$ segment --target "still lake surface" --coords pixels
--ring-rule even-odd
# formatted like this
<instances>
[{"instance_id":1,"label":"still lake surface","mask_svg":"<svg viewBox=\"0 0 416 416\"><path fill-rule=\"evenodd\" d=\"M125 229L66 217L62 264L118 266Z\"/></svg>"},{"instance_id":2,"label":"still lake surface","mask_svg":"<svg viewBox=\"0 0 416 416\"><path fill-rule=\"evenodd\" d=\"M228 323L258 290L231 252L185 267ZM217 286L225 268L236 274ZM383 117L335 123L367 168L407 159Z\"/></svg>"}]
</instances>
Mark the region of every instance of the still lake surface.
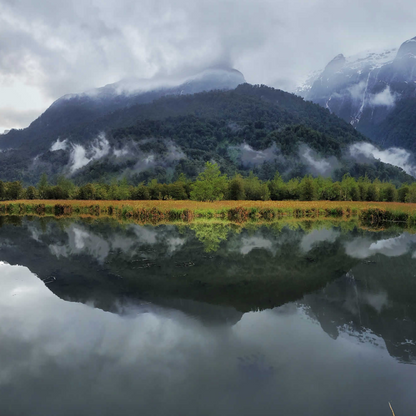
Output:
<instances>
[{"instance_id":1,"label":"still lake surface","mask_svg":"<svg viewBox=\"0 0 416 416\"><path fill-rule=\"evenodd\" d=\"M416 409L416 235L397 229L373 232L349 226L302 223L298 226L277 224L240 227L222 223L147 226L104 220L0 217L0 416L159 415L236 415L390 415L389 401L398 415L414 415Z\"/></svg>"}]
</instances>

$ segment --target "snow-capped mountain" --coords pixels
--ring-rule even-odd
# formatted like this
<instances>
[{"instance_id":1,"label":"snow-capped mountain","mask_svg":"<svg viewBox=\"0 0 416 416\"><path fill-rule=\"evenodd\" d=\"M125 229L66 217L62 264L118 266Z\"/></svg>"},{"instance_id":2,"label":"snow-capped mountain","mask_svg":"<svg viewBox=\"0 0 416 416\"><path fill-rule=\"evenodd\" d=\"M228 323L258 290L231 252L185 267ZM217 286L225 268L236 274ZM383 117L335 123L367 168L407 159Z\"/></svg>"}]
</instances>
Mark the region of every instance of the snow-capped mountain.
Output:
<instances>
[{"instance_id":1,"label":"snow-capped mountain","mask_svg":"<svg viewBox=\"0 0 416 416\"><path fill-rule=\"evenodd\" d=\"M350 123L360 131L381 144L388 146L402 146L416 151L416 134L413 123L413 115L416 108L416 37L403 43L398 50L394 49L379 51L367 51L348 58L341 54L336 56L323 70L311 75L305 83L297 89L297 94L326 108Z\"/></svg>"}]
</instances>

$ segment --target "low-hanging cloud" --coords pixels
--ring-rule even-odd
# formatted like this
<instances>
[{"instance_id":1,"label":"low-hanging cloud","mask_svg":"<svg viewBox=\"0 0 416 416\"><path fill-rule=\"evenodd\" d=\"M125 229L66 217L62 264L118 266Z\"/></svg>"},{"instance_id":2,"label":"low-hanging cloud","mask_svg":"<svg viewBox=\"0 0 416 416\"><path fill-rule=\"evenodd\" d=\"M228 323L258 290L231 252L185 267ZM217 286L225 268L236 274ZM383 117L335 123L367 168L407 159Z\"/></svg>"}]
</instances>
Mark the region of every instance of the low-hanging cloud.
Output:
<instances>
[{"instance_id":1,"label":"low-hanging cloud","mask_svg":"<svg viewBox=\"0 0 416 416\"><path fill-rule=\"evenodd\" d=\"M124 138L121 143L116 144L112 137L107 138L106 133L102 132L94 139L84 144L72 142L67 138L63 140L59 138L53 143L49 150L53 152L62 151L66 153L68 161L62 173L67 174L73 174L82 169L89 164L95 161L102 160L106 163L114 165L124 165L123 174L128 174L138 173L155 167L172 168L180 159L186 159L186 156L182 150L176 143L169 139L162 140L151 138L144 139L137 142L128 137ZM38 168L40 155L33 160ZM47 165L47 158L43 163ZM42 168L46 169L46 165Z\"/></svg>"},{"instance_id":2,"label":"low-hanging cloud","mask_svg":"<svg viewBox=\"0 0 416 416\"><path fill-rule=\"evenodd\" d=\"M241 163L245 166L255 166L263 164L264 162L276 160L279 152L275 143L274 143L268 148L264 150L255 150L249 145L244 143L237 148L240 152L240 157Z\"/></svg>"},{"instance_id":3,"label":"low-hanging cloud","mask_svg":"<svg viewBox=\"0 0 416 416\"><path fill-rule=\"evenodd\" d=\"M362 100L364 97L366 87L367 83L366 81L361 81L360 83L356 84L355 84L349 88L348 89L352 99L356 101L357 100Z\"/></svg>"},{"instance_id":4,"label":"low-hanging cloud","mask_svg":"<svg viewBox=\"0 0 416 416\"><path fill-rule=\"evenodd\" d=\"M350 155L359 161L363 161L366 159L373 160L377 159L383 162L402 168L407 173L416 177L416 167L414 163L412 154L406 150L401 148L394 148L394 147L383 150L381 150L369 143L362 142L351 145L350 149Z\"/></svg>"},{"instance_id":5,"label":"low-hanging cloud","mask_svg":"<svg viewBox=\"0 0 416 416\"><path fill-rule=\"evenodd\" d=\"M139 156L133 170L135 173L139 173L148 169L158 166L167 167L172 165L176 162L182 159L185 159L186 157L182 150L171 141L165 141L166 151L161 154L157 154L153 152L145 153L141 153ZM149 141L149 139L145 141Z\"/></svg>"},{"instance_id":6,"label":"low-hanging cloud","mask_svg":"<svg viewBox=\"0 0 416 416\"><path fill-rule=\"evenodd\" d=\"M68 139L61 140L58 138L56 142L54 142L50 149L50 151L55 152L53 151L65 150L69 147Z\"/></svg>"},{"instance_id":7,"label":"low-hanging cloud","mask_svg":"<svg viewBox=\"0 0 416 416\"><path fill-rule=\"evenodd\" d=\"M390 107L394 106L396 99L396 94L392 93L389 85L383 91L370 97L369 104L375 106L381 106Z\"/></svg>"},{"instance_id":8,"label":"low-hanging cloud","mask_svg":"<svg viewBox=\"0 0 416 416\"><path fill-rule=\"evenodd\" d=\"M331 175L334 171L340 167L340 164L336 157L332 156L327 158L322 157L315 151L308 146L304 144L299 146L299 155L302 161L307 167L310 173L315 176L320 175L326 177Z\"/></svg>"},{"instance_id":9,"label":"low-hanging cloud","mask_svg":"<svg viewBox=\"0 0 416 416\"><path fill-rule=\"evenodd\" d=\"M110 146L108 141L102 132L95 141L91 144L89 148L84 147L79 144L72 144L71 157L70 164L70 168L71 174L78 170L85 166L93 160L97 160L107 155L110 151Z\"/></svg>"}]
</instances>

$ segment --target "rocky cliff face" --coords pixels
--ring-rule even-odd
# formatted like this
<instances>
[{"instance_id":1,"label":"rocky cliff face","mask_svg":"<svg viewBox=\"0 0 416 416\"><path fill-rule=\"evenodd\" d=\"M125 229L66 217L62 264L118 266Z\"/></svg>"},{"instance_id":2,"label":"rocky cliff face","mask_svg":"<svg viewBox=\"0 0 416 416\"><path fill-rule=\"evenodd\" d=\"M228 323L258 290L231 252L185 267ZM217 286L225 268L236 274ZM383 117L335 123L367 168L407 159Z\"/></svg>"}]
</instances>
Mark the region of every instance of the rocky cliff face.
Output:
<instances>
[{"instance_id":1,"label":"rocky cliff face","mask_svg":"<svg viewBox=\"0 0 416 416\"><path fill-rule=\"evenodd\" d=\"M332 60L323 71L310 78L297 92L306 99L321 105L350 123L360 131L382 145L391 146L400 146L416 151L416 135L414 127L413 115L416 108L416 37L403 43L399 49L386 50L379 52L366 52L349 58L339 55Z\"/></svg>"}]
</instances>

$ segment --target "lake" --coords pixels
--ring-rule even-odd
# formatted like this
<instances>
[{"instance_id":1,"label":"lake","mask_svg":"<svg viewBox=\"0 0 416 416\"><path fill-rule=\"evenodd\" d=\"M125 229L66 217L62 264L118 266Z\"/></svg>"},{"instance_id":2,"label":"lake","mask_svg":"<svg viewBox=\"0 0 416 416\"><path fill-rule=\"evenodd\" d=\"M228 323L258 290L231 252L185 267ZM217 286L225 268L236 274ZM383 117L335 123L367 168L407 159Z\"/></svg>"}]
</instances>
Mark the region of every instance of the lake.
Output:
<instances>
[{"instance_id":1,"label":"lake","mask_svg":"<svg viewBox=\"0 0 416 416\"><path fill-rule=\"evenodd\" d=\"M374 231L361 229L352 222L303 222L237 225L219 221L153 225L117 222L109 219L96 220L66 218L0 217L0 412L2 416L203 415L391 415L389 401L397 415L413 415L416 408L416 234L397 228Z\"/></svg>"}]
</instances>

